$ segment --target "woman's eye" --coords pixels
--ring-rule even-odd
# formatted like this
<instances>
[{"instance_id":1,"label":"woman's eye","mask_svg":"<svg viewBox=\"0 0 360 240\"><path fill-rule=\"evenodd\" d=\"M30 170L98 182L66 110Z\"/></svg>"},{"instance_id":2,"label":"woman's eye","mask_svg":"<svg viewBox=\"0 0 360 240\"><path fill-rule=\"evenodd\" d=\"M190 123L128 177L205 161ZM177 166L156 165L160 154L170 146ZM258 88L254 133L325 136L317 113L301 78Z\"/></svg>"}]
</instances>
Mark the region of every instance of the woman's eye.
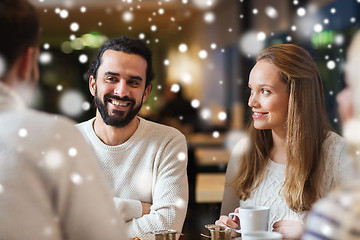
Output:
<instances>
[{"instance_id":1,"label":"woman's eye","mask_svg":"<svg viewBox=\"0 0 360 240\"><path fill-rule=\"evenodd\" d=\"M263 94L267 95L271 93L269 90L263 89L262 92Z\"/></svg>"}]
</instances>

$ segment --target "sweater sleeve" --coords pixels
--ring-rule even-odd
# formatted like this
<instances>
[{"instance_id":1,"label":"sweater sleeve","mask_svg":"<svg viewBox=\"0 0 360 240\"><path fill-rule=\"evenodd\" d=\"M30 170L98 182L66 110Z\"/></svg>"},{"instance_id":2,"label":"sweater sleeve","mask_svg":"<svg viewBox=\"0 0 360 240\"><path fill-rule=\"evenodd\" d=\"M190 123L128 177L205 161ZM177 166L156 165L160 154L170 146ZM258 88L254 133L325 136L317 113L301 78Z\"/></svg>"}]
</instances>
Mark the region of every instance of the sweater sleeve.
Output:
<instances>
[{"instance_id":1,"label":"sweater sleeve","mask_svg":"<svg viewBox=\"0 0 360 240\"><path fill-rule=\"evenodd\" d=\"M118 197L114 197L113 200L115 204L115 206L119 209L123 216L124 221L129 221L135 218L138 218L142 216L142 205L140 201L139 200L127 199L122 199Z\"/></svg>"},{"instance_id":2,"label":"sweater sleeve","mask_svg":"<svg viewBox=\"0 0 360 240\"><path fill-rule=\"evenodd\" d=\"M241 156L247 148L248 140L247 138L240 140L235 146L232 151L230 159L227 166L225 184L222 202L221 207L221 215L227 215L232 212L234 212L235 208L239 207L240 200L239 199L234 188L230 186L230 184L233 179L236 175L239 168L239 167Z\"/></svg>"},{"instance_id":3,"label":"sweater sleeve","mask_svg":"<svg viewBox=\"0 0 360 240\"><path fill-rule=\"evenodd\" d=\"M150 213L138 218L136 218L126 223L128 230L129 236L136 236L144 240L154 239L153 235L147 233L159 230L173 229L181 233L186 214L188 201L188 190L187 173L186 169L187 165L187 150L185 137L181 134L177 134L163 147L159 149L158 156L155 162L154 166L157 172L155 185L153 189L152 196L153 200Z\"/></svg>"}]
</instances>

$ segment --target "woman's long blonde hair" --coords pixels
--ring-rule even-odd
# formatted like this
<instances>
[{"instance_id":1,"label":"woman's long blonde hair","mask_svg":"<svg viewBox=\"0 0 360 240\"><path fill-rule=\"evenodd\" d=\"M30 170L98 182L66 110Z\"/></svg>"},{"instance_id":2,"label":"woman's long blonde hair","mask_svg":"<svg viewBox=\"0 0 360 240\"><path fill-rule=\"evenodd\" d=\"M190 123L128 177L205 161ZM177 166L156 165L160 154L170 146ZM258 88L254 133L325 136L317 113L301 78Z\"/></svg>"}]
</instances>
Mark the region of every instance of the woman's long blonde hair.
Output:
<instances>
[{"instance_id":1,"label":"woman's long blonde hair","mask_svg":"<svg viewBox=\"0 0 360 240\"><path fill-rule=\"evenodd\" d=\"M289 97L287 119L287 137L286 141L287 147L287 158L285 182L280 193L286 200L288 206L295 211L302 211L309 210L314 202L320 198L321 175L323 168L323 160L321 156L321 151L322 145L330 128L326 115L322 81L315 63L308 52L302 48L292 44L281 44L272 46L262 51L257 57L256 61L267 61L272 64L278 69L281 79L287 86L289 93ZM249 133L251 141L251 145L248 151L242 156L240 168L237 175L233 180L231 184L236 190L237 194L241 200L245 200L250 197L251 192L258 186L262 179L267 162L269 158L269 153L273 146L272 133L271 129L267 130L258 130L254 128L253 123L249 127Z\"/></svg>"}]
</instances>

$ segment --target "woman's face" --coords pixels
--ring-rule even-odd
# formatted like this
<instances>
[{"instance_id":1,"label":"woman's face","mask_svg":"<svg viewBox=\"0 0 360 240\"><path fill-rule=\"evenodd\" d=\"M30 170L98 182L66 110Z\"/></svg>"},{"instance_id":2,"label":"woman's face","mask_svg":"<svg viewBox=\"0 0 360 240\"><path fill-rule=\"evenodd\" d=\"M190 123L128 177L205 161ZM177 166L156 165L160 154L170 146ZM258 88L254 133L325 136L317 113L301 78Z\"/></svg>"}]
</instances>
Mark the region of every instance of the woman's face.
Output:
<instances>
[{"instance_id":1,"label":"woman's face","mask_svg":"<svg viewBox=\"0 0 360 240\"><path fill-rule=\"evenodd\" d=\"M353 117L353 94L350 87L347 83L345 88L337 94L336 98L338 106L338 112L340 116L342 123L343 124L344 124Z\"/></svg>"},{"instance_id":2,"label":"woman's face","mask_svg":"<svg viewBox=\"0 0 360 240\"><path fill-rule=\"evenodd\" d=\"M249 98L248 104L252 109L253 113L254 127L261 130L270 129L281 134L286 133L286 121L288 108L289 94L285 83L281 79L278 69L272 64L265 60L259 60L250 72L249 81L249 87L251 90L251 94Z\"/></svg>"}]
</instances>

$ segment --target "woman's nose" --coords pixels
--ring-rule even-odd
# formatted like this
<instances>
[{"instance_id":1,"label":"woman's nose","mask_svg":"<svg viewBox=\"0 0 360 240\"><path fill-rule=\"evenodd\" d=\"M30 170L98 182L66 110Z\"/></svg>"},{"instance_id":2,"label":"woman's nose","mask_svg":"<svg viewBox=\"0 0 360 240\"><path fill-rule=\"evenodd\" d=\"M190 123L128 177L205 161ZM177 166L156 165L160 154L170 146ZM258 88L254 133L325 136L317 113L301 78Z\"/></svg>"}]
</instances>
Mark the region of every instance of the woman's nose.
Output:
<instances>
[{"instance_id":1,"label":"woman's nose","mask_svg":"<svg viewBox=\"0 0 360 240\"><path fill-rule=\"evenodd\" d=\"M260 105L258 101L257 96L256 94L252 93L249 98L248 102L248 106L252 108L255 107L259 107Z\"/></svg>"}]
</instances>

